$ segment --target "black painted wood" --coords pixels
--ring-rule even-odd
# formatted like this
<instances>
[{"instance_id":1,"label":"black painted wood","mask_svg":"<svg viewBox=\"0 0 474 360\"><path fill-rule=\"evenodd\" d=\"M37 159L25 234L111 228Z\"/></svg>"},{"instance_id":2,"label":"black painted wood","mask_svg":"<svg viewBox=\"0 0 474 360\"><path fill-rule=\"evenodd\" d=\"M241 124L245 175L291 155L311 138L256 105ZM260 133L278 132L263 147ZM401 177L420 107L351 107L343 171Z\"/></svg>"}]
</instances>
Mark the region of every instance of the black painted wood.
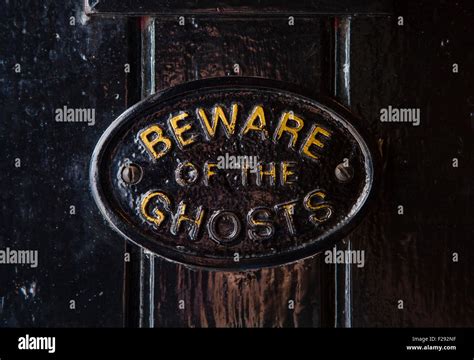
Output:
<instances>
[{"instance_id":1,"label":"black painted wood","mask_svg":"<svg viewBox=\"0 0 474 360\"><path fill-rule=\"evenodd\" d=\"M123 68L127 61L127 36L125 19L81 19L81 4L73 1L59 2L23 2L0 3L0 40L2 44L0 60L0 141L2 152L0 159L0 248L39 250L38 268L19 265L0 265L0 325L11 327L40 326L121 326L123 322L122 310L124 241L116 236L101 217L89 191L88 176L89 159L96 142L111 120L126 108L127 79L138 74L125 75ZM60 123L55 121L55 109L65 106L83 108L96 108L96 123L93 127L83 123ZM15 73L14 64L21 64L21 72ZM76 215L70 215L70 205L75 206ZM15 159L20 159L22 167L15 167ZM75 309L70 309L70 300L75 300ZM75 25L70 25L71 17L75 18Z\"/></svg>"},{"instance_id":2,"label":"black painted wood","mask_svg":"<svg viewBox=\"0 0 474 360\"><path fill-rule=\"evenodd\" d=\"M377 208L355 234L359 239L355 246L366 250L366 267L354 270L353 326L474 326L473 266L471 258L474 251L472 222L473 214L472 170L473 166L473 123L471 99L474 92L473 41L467 36L474 14L468 3L454 4L442 1L436 8L427 2L400 7L400 14L404 16L404 26L398 26L396 16L389 23L380 19L354 20L352 60L353 78L352 109L367 121L367 125L379 139L384 171ZM389 105L400 107L419 107L421 111L421 125L416 127L407 124L381 123L378 119L380 109ZM404 205L404 215L397 215L397 205ZM404 300L404 310L398 310L398 300ZM459 64L459 73L453 73L453 63ZM453 158L459 158L459 167L453 168ZM459 256L459 262L452 262L455 251Z\"/></svg>"}]
</instances>

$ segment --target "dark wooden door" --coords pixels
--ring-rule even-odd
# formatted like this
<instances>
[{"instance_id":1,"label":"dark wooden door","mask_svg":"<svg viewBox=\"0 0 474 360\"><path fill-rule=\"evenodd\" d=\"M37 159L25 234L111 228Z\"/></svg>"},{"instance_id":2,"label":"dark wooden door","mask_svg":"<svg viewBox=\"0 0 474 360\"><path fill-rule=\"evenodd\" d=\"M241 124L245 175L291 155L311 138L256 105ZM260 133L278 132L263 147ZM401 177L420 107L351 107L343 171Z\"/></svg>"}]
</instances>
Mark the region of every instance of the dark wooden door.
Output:
<instances>
[{"instance_id":1,"label":"dark wooden door","mask_svg":"<svg viewBox=\"0 0 474 360\"><path fill-rule=\"evenodd\" d=\"M85 14L82 2L46 3L0 4L2 50L0 68L2 115L0 137L4 154L2 158L0 247L38 250L38 267L0 265L0 317L2 326L279 327L473 326L472 261L472 146L474 101L472 40L466 36L474 15L467 2L394 6L391 2L310 2L294 6L268 2L258 6L197 4L157 6L156 2L144 1L134 5L105 1L87 3ZM111 229L98 210L91 195L88 174L90 157L101 134L120 113L149 94L190 81L219 76L254 76L284 81L333 98L349 107L377 142L382 170L374 204L359 226L337 245L340 250L364 250L364 266L325 263L325 253L292 264L249 271L219 271L199 270L173 263L125 241ZM64 106L95 109L95 124L55 122L55 110ZM389 107L420 109L420 124L381 121L381 110Z\"/></svg>"}]
</instances>

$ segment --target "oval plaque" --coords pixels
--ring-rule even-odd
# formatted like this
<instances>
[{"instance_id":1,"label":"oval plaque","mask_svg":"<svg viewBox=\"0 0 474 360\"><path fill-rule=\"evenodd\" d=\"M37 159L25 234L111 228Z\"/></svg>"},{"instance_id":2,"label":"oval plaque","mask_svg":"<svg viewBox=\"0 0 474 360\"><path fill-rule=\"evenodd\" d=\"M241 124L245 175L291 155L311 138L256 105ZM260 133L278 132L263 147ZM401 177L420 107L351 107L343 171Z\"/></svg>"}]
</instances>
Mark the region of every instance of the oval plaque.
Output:
<instances>
[{"instance_id":1,"label":"oval plaque","mask_svg":"<svg viewBox=\"0 0 474 360\"><path fill-rule=\"evenodd\" d=\"M278 82L263 79L230 77L203 80L181 85L152 96L129 109L111 124L98 142L92 158L90 176L93 195L102 213L115 230L131 241L167 259L188 265L210 268L240 269L279 265L313 255L331 246L353 228L366 206L374 184L374 161L367 140L347 110L331 100L315 100Z\"/></svg>"}]
</instances>

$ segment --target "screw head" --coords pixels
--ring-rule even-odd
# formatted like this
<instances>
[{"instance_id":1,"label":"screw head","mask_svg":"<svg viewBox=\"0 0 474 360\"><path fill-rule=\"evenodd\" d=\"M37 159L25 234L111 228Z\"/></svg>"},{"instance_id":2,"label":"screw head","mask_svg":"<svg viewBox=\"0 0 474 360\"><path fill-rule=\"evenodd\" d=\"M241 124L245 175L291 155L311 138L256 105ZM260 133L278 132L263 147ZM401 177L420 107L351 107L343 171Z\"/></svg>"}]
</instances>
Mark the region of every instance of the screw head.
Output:
<instances>
[{"instance_id":1,"label":"screw head","mask_svg":"<svg viewBox=\"0 0 474 360\"><path fill-rule=\"evenodd\" d=\"M142 176L142 168L136 164L132 163L128 163L123 166L121 170L121 177L124 182L129 185L135 184L139 182L141 180Z\"/></svg>"},{"instance_id":2,"label":"screw head","mask_svg":"<svg viewBox=\"0 0 474 360\"><path fill-rule=\"evenodd\" d=\"M354 171L352 167L343 163L341 163L336 166L335 171L335 175L337 180L343 183L346 183L353 179L354 174Z\"/></svg>"}]
</instances>

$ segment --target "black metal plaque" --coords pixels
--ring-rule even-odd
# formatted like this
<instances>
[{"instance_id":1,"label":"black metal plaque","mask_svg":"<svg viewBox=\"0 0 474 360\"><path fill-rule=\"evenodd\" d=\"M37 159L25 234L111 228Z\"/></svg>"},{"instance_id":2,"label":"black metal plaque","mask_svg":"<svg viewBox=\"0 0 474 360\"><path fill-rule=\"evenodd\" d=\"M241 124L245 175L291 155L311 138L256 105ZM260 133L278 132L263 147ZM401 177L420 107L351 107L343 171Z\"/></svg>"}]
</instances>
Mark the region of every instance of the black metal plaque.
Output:
<instances>
[{"instance_id":1,"label":"black metal plaque","mask_svg":"<svg viewBox=\"0 0 474 360\"><path fill-rule=\"evenodd\" d=\"M209 268L257 268L290 262L312 255L332 245L352 228L363 212L374 185L374 159L367 140L348 111L331 100L315 100L278 82L254 78L228 77L197 81L175 87L155 95L130 108L110 125L97 144L91 163L90 178L94 197L102 213L116 230L128 239L172 261Z\"/></svg>"}]
</instances>

